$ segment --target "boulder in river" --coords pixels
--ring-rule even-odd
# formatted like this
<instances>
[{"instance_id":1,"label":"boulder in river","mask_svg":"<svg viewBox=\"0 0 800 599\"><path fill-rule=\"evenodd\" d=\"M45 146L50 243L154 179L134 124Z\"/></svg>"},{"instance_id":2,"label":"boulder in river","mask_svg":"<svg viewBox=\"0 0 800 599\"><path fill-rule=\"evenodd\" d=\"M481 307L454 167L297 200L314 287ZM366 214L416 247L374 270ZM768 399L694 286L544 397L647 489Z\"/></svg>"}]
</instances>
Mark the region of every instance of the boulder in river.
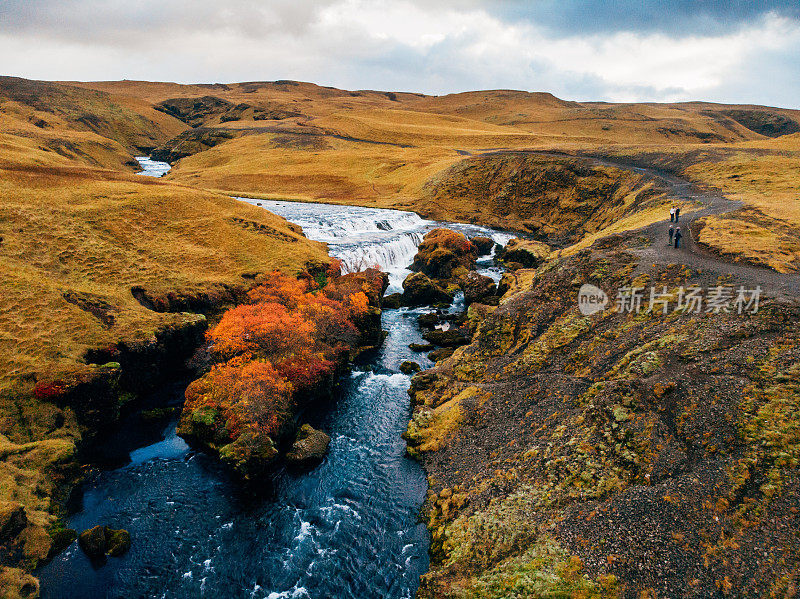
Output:
<instances>
[{"instance_id":1,"label":"boulder in river","mask_svg":"<svg viewBox=\"0 0 800 599\"><path fill-rule=\"evenodd\" d=\"M495 243L493 239L489 237L485 236L476 236L469 239L475 247L479 256L489 255L494 247Z\"/></svg>"},{"instance_id":2,"label":"boulder in river","mask_svg":"<svg viewBox=\"0 0 800 599\"><path fill-rule=\"evenodd\" d=\"M330 442L330 436L322 431L315 429L308 424L304 424L300 429L294 442L290 450L286 455L287 462L292 466L302 468L311 467L319 463L324 457L327 452Z\"/></svg>"},{"instance_id":3,"label":"boulder in river","mask_svg":"<svg viewBox=\"0 0 800 599\"><path fill-rule=\"evenodd\" d=\"M125 553L130 549L131 541L130 535L128 531L123 529L113 529L107 526L102 526L98 525L90 529L83 531L78 538L79 545L84 552L92 559L100 559L106 556L117 557Z\"/></svg>"},{"instance_id":4,"label":"boulder in river","mask_svg":"<svg viewBox=\"0 0 800 599\"><path fill-rule=\"evenodd\" d=\"M400 366L400 370L402 373L410 375L420 371L421 369L420 365L416 362L412 361L403 361Z\"/></svg>"},{"instance_id":5,"label":"boulder in river","mask_svg":"<svg viewBox=\"0 0 800 599\"><path fill-rule=\"evenodd\" d=\"M422 327L431 328L438 324L441 319L439 313L433 312L429 313L421 314L418 318L418 324Z\"/></svg>"},{"instance_id":6,"label":"boulder in river","mask_svg":"<svg viewBox=\"0 0 800 599\"><path fill-rule=\"evenodd\" d=\"M428 357L431 361L436 362L449 358L455 352L455 348L451 347L442 347L444 348L439 348L429 353Z\"/></svg>"},{"instance_id":7,"label":"boulder in river","mask_svg":"<svg viewBox=\"0 0 800 599\"><path fill-rule=\"evenodd\" d=\"M435 346L429 343L413 343L408 345L410 349L415 352L425 352L433 350Z\"/></svg>"},{"instance_id":8,"label":"boulder in river","mask_svg":"<svg viewBox=\"0 0 800 599\"><path fill-rule=\"evenodd\" d=\"M470 339L459 329L451 329L446 331L440 330L436 330L428 331L423 334L423 339L441 347L457 347L470 343Z\"/></svg>"},{"instance_id":9,"label":"boulder in river","mask_svg":"<svg viewBox=\"0 0 800 599\"><path fill-rule=\"evenodd\" d=\"M448 302L452 302L453 296L440 286L434 283L428 276L423 273L413 273L407 277L403 283L403 303L408 306L417 306L442 303Z\"/></svg>"},{"instance_id":10,"label":"boulder in river","mask_svg":"<svg viewBox=\"0 0 800 599\"><path fill-rule=\"evenodd\" d=\"M399 308L402 304L402 293L394 293L387 295L383 298L382 307L385 309L394 309Z\"/></svg>"},{"instance_id":11,"label":"boulder in river","mask_svg":"<svg viewBox=\"0 0 800 599\"><path fill-rule=\"evenodd\" d=\"M414 272L421 272L435 279L450 279L453 274L453 270L459 267L473 268L478 254L476 248L462 233L442 228L438 228L426 233L410 268Z\"/></svg>"},{"instance_id":12,"label":"boulder in river","mask_svg":"<svg viewBox=\"0 0 800 599\"><path fill-rule=\"evenodd\" d=\"M474 302L483 302L488 298L496 295L497 289L494 280L487 276L485 276L473 271L468 273L463 280L463 286L465 301L468 305Z\"/></svg>"}]
</instances>

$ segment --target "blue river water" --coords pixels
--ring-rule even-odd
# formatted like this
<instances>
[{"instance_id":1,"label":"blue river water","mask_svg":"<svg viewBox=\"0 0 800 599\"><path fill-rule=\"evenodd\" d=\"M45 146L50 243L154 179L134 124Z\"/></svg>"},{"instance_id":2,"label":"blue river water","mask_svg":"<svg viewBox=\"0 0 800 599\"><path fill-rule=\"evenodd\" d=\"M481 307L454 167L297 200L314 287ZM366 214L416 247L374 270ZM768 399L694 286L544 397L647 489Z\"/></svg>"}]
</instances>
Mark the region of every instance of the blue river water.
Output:
<instances>
[{"instance_id":1,"label":"blue river water","mask_svg":"<svg viewBox=\"0 0 800 599\"><path fill-rule=\"evenodd\" d=\"M79 531L101 523L128 530L132 537L131 551L102 565L92 564L75 543L38 571L44 599L124 598L331 599L412 598L428 565L428 533L417 517L428 486L420 465L406 457L402 434L410 418L409 376L398 372L402 360L416 360L424 369L432 365L424 355L412 352L407 345L423 341L416 319L425 309L383 311L383 328L389 333L380 349L356 363L351 373L344 377L333 400L309 407L302 419L327 432L332 438L329 454L317 468L304 474L276 473L268 496L246 494L211 457L190 450L175 433L175 421L155 426L132 417L114 433L95 458L106 465L84 483L77 511L66 520L69 526ZM348 268L377 264L392 274L392 290L397 290L424 232L436 225L412 213L347 207L248 200L302 225L308 237L328 242L331 253L342 258ZM153 399L153 405L181 405L184 385L177 383ZM487 231L465 225L468 233L479 234ZM498 277L487 262L483 272Z\"/></svg>"}]
</instances>

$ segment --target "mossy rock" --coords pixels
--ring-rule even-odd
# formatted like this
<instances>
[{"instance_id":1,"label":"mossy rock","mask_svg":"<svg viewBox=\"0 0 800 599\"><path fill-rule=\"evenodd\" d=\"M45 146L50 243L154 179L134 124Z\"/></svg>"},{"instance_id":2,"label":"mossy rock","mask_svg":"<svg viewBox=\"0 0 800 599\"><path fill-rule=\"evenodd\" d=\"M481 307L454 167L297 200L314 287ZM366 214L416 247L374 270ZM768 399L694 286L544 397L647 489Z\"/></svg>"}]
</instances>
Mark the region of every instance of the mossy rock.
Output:
<instances>
[{"instance_id":1,"label":"mossy rock","mask_svg":"<svg viewBox=\"0 0 800 599\"><path fill-rule=\"evenodd\" d=\"M319 463L324 457L328 450L331 439L331 437L322 431L315 429L308 424L304 424L300 429L290 451L286 455L286 459L289 464L294 467L303 468L311 467Z\"/></svg>"},{"instance_id":2,"label":"mossy rock","mask_svg":"<svg viewBox=\"0 0 800 599\"><path fill-rule=\"evenodd\" d=\"M426 274L417 272L410 275L403 281L403 304L407 306L415 306L445 304L449 305L454 295L433 282Z\"/></svg>"},{"instance_id":3,"label":"mossy rock","mask_svg":"<svg viewBox=\"0 0 800 599\"><path fill-rule=\"evenodd\" d=\"M421 369L420 365L416 362L412 361L403 361L400 366L400 370L402 373L410 375L420 371Z\"/></svg>"},{"instance_id":4,"label":"mossy rock","mask_svg":"<svg viewBox=\"0 0 800 599\"><path fill-rule=\"evenodd\" d=\"M125 553L130 549L131 543L131 538L129 532L123 529L113 529L107 526L102 526L98 525L90 529L83 531L78 538L79 545L84 552L92 559L101 559L106 556L117 557Z\"/></svg>"},{"instance_id":5,"label":"mossy rock","mask_svg":"<svg viewBox=\"0 0 800 599\"><path fill-rule=\"evenodd\" d=\"M409 345L409 349L415 352L425 352L433 350L436 347L432 344L428 343L413 343Z\"/></svg>"},{"instance_id":6,"label":"mossy rock","mask_svg":"<svg viewBox=\"0 0 800 599\"><path fill-rule=\"evenodd\" d=\"M402 293L394 293L388 295L383 298L382 303L382 309L393 309L400 308L402 304Z\"/></svg>"},{"instance_id":7,"label":"mossy rock","mask_svg":"<svg viewBox=\"0 0 800 599\"><path fill-rule=\"evenodd\" d=\"M48 557L52 558L60 553L72 544L77 538L77 533L74 529L66 528L58 528L49 532L52 542Z\"/></svg>"},{"instance_id":8,"label":"mossy rock","mask_svg":"<svg viewBox=\"0 0 800 599\"><path fill-rule=\"evenodd\" d=\"M495 243L493 239L489 237L485 236L477 236L470 239L477 251L479 256L489 255L494 247Z\"/></svg>"}]
</instances>

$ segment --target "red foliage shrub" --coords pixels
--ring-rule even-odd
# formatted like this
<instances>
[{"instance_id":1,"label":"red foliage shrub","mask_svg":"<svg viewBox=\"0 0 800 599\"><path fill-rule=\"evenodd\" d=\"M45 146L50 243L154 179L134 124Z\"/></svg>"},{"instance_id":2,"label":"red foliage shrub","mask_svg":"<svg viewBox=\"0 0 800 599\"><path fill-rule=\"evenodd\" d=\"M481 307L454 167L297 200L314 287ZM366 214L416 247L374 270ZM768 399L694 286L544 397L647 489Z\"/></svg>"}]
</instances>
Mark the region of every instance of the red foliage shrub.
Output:
<instances>
[{"instance_id":1,"label":"red foliage shrub","mask_svg":"<svg viewBox=\"0 0 800 599\"><path fill-rule=\"evenodd\" d=\"M243 427L256 427L261 433L271 436L277 434L284 421L291 416L291 401L292 386L270 363L261 361L251 361L241 365L220 364L216 366L205 376L189 385L185 394L186 400L185 409L190 413L201 413L210 411L211 414L219 414L217 420L223 423L227 439L234 439L242 432Z\"/></svg>"},{"instance_id":2,"label":"red foliage shrub","mask_svg":"<svg viewBox=\"0 0 800 599\"><path fill-rule=\"evenodd\" d=\"M275 365L276 370L293 385L294 389L298 391L310 390L321 381L328 379L335 369L336 364L333 360L327 359L320 353L313 353L309 352L305 355L299 354L278 362Z\"/></svg>"},{"instance_id":3,"label":"red foliage shrub","mask_svg":"<svg viewBox=\"0 0 800 599\"><path fill-rule=\"evenodd\" d=\"M226 312L220 322L210 333L214 352L224 358L231 358L239 354L250 353L265 357L282 357L290 354L297 349L313 343L314 324L298 312L291 312L281 304L272 302L239 306Z\"/></svg>"},{"instance_id":4,"label":"red foliage shrub","mask_svg":"<svg viewBox=\"0 0 800 599\"><path fill-rule=\"evenodd\" d=\"M48 401L53 401L62 396L68 389L68 383L58 380L39 383L34 387L34 397L39 400Z\"/></svg>"},{"instance_id":5,"label":"red foliage shrub","mask_svg":"<svg viewBox=\"0 0 800 599\"><path fill-rule=\"evenodd\" d=\"M298 280L276 272L263 284L248 293L250 303L229 310L209 334L212 345L212 355L224 362L213 367L210 372L187 388L180 433L200 440L226 454L223 458L246 470L256 461L274 455L278 437L291 420L294 398L297 393L305 394L332 378L337 367L361 341L361 333L354 323L369 313L372 298L383 293L386 278L378 271L361 276L327 276L338 272L339 266L335 263L323 277L325 285L321 288L310 275Z\"/></svg>"}]
</instances>

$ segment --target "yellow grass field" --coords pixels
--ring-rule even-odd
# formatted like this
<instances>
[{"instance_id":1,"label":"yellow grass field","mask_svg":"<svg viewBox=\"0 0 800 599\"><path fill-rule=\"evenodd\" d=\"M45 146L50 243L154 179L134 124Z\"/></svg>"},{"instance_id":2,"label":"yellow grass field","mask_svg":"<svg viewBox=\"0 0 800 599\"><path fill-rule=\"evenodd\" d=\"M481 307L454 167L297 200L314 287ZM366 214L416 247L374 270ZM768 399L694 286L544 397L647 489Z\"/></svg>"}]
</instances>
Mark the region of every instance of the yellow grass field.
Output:
<instances>
[{"instance_id":1,"label":"yellow grass field","mask_svg":"<svg viewBox=\"0 0 800 599\"><path fill-rule=\"evenodd\" d=\"M430 218L471 222L553 237L574 251L605 235L661 221L672 198L657 182L624 168L585 162L579 154L652 166L719 190L746 205L738 212L706 220L698 240L724 256L790 273L800 265L800 133L791 131L800 123L800 112L773 108L708 104L618 104L569 102L548 94L495 90L436 97L407 93L340 90L292 81L203 85L139 82L55 83L0 77L0 314L0 501L24 504L31 524L25 554L32 564L47 554L46 532L57 514L55 466L71 461L81 432L74 413L31 396L35 384L88 368L87 352L125 342L148 342L160 331L198 318L186 312L152 310L142 298L190 298L245 287L254 275L277 269L295 273L309 260L326 258L325 246L307 241L295 227L261 209L229 198L233 195L340 203L414 210ZM174 169L162 181L138 176L135 156L152 153L170 158ZM1 579L25 577L19 571L1 570Z\"/></svg>"}]
</instances>

